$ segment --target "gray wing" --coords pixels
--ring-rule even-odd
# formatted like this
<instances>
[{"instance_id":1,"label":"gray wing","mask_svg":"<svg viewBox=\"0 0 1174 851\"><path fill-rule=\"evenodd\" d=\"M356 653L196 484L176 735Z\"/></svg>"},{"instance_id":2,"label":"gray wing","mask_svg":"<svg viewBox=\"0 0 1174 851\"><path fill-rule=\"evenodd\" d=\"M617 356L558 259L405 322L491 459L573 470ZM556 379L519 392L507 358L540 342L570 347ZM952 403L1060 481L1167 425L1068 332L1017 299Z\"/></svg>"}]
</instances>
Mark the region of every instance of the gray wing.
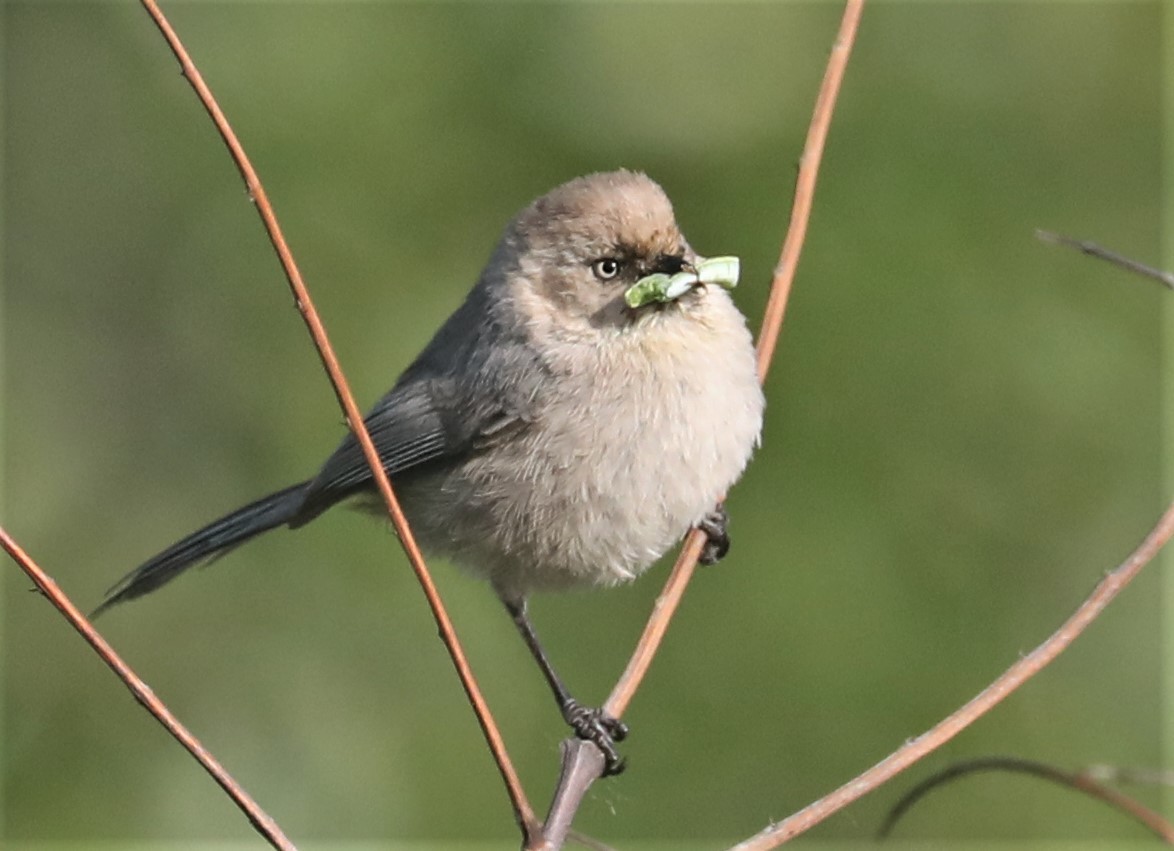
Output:
<instances>
[{"instance_id":1,"label":"gray wing","mask_svg":"<svg viewBox=\"0 0 1174 851\"><path fill-rule=\"evenodd\" d=\"M508 416L500 407L496 413L485 411L477 421L456 422L437 398L437 389L429 382L420 381L399 385L379 402L364 420L385 470L392 477L423 466L443 458L463 455L473 448L479 433L496 429ZM302 525L336 503L373 486L373 476L360 446L352 434L348 434L311 482L291 527Z\"/></svg>"},{"instance_id":2,"label":"gray wing","mask_svg":"<svg viewBox=\"0 0 1174 851\"><path fill-rule=\"evenodd\" d=\"M549 375L540 359L515 326L501 324L485 304L483 291L476 287L461 308L450 318L393 389L367 414L365 421L386 472L392 477L444 459L460 457L523 430L530 421L538 391ZM290 525L293 529L309 521L334 504L372 486L373 477L357 440L349 433L308 486L304 501Z\"/></svg>"}]
</instances>

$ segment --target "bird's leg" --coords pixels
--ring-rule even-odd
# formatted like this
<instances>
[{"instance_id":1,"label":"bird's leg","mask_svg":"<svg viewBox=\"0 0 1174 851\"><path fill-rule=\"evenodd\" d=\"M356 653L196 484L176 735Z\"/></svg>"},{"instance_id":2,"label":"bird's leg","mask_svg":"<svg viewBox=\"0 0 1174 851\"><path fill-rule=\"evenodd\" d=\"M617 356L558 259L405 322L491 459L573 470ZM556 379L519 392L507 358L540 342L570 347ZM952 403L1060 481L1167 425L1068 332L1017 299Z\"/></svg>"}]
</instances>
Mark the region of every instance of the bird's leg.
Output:
<instances>
[{"instance_id":1,"label":"bird's leg","mask_svg":"<svg viewBox=\"0 0 1174 851\"><path fill-rule=\"evenodd\" d=\"M708 539L699 558L700 563L704 565L714 565L728 553L730 546L730 538L728 532L729 516L724 506L720 503L712 510L697 524L697 528L703 532Z\"/></svg>"},{"instance_id":2,"label":"bird's leg","mask_svg":"<svg viewBox=\"0 0 1174 851\"><path fill-rule=\"evenodd\" d=\"M564 719L579 738L592 742L603 752L605 759L604 776L617 775L625 769L625 762L616 749L615 743L624 739L628 733L627 725L606 713L602 708L585 707L572 697L553 668L540 644L526 611L526 602L522 601L503 601L525 643L541 669L553 693Z\"/></svg>"}]
</instances>

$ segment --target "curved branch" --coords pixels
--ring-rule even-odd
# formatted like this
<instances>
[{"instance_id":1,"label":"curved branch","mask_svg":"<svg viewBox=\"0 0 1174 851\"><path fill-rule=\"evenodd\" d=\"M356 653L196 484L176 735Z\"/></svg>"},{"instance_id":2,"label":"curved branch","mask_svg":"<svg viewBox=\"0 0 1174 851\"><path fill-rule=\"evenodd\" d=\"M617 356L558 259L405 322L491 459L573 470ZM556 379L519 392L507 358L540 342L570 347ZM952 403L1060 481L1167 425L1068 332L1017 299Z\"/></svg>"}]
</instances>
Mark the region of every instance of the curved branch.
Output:
<instances>
[{"instance_id":1,"label":"curved branch","mask_svg":"<svg viewBox=\"0 0 1174 851\"><path fill-rule=\"evenodd\" d=\"M876 765L862 773L825 797L734 847L734 851L761 851L775 847L803 833L854 801L860 798L953 738L1007 697L1063 652L1100 614L1115 597L1140 573L1174 534L1174 504L1171 504L1136 550L1121 564L1102 579L1088 598L1050 637L1029 654L1023 657L975 697L924 734L913 739Z\"/></svg>"},{"instance_id":2,"label":"curved branch","mask_svg":"<svg viewBox=\"0 0 1174 851\"><path fill-rule=\"evenodd\" d=\"M1174 825L1157 813L1147 808L1131 797L1107 786L1090 776L1088 772L1070 772L1045 763L1013 757L996 757L978 758L956 763L920 782L911 789L893 806L877 834L878 840L888 837L899 820L928 793L958 779L981 772L998 771L1027 774L1077 791L1103 802L1141 824L1169 845L1174 845Z\"/></svg>"}]
</instances>

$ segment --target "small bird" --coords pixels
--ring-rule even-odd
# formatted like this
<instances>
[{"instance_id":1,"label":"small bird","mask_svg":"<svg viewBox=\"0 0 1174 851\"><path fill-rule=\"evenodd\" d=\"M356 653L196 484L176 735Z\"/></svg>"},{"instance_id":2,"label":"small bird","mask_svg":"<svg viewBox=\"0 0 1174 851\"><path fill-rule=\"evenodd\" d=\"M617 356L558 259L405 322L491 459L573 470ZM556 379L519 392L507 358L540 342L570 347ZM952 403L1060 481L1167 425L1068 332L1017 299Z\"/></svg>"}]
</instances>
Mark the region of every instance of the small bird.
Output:
<instances>
[{"instance_id":1,"label":"small bird","mask_svg":"<svg viewBox=\"0 0 1174 851\"><path fill-rule=\"evenodd\" d=\"M611 586L633 580L695 526L709 536L703 559L713 563L729 549L725 513L718 502L743 471L759 439L764 407L751 335L727 291L695 273L703 262L679 231L670 201L660 186L644 174L622 170L572 179L531 203L511 221L469 295L364 420L420 545L428 555L443 556L488 581L507 609L555 695L563 717L579 737L595 742L604 753L608 775L625 766L614 744L628 734L624 723L573 699L549 662L526 614L531 593L582 586ZM315 476L254 501L189 535L144 563L112 588L94 614L153 591L193 566L211 559L274 527L300 528L340 501L356 499L375 512L384 512L364 455L349 433ZM667 276L680 285L646 304L624 297L633 286Z\"/></svg>"}]
</instances>

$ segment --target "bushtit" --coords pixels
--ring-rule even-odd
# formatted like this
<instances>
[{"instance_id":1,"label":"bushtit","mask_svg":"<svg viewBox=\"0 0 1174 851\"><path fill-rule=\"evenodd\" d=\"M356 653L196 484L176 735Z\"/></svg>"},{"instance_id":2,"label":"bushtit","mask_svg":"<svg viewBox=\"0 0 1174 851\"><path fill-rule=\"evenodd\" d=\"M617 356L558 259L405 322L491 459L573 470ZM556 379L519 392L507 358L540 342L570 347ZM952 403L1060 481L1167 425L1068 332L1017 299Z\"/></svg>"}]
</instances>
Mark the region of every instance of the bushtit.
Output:
<instances>
[{"instance_id":1,"label":"bushtit","mask_svg":"<svg viewBox=\"0 0 1174 851\"><path fill-rule=\"evenodd\" d=\"M633 307L623 297L630 287L656 273L681 277L702 262L678 229L671 205L661 187L644 175L621 170L574 179L528 205L508 226L475 286L412 364L366 417L366 425L424 551L447 558L488 580L512 616L575 733L600 745L610 774L623 768L613 742L627 734L623 723L574 701L548 662L525 613L530 593L584 585L609 586L634 579L695 525L707 532L706 561L717 560L729 545L719 499L741 474L759 438L764 404L747 324L724 289L697 281L671 299ZM340 501L356 497L382 512L365 457L349 433L314 477L261 498L193 533L146 562L111 589L98 611L155 590L184 571L277 526L300 527Z\"/></svg>"}]
</instances>

